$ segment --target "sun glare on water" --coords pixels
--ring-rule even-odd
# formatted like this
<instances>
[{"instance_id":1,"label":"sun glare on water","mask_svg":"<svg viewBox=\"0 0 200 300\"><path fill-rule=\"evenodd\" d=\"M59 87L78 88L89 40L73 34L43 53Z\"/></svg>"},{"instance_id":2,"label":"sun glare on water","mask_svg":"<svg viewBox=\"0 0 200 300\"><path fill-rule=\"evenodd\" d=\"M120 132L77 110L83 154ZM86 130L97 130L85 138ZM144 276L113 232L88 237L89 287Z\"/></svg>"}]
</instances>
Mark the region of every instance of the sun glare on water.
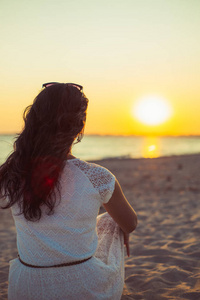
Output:
<instances>
[{"instance_id":1,"label":"sun glare on water","mask_svg":"<svg viewBox=\"0 0 200 300\"><path fill-rule=\"evenodd\" d=\"M133 107L132 112L134 117L138 119L141 123L143 123L147 125L158 125L163 123L169 119L172 113L172 110L168 102L164 98L156 96L147 96L140 99L139 99Z\"/></svg>"}]
</instances>

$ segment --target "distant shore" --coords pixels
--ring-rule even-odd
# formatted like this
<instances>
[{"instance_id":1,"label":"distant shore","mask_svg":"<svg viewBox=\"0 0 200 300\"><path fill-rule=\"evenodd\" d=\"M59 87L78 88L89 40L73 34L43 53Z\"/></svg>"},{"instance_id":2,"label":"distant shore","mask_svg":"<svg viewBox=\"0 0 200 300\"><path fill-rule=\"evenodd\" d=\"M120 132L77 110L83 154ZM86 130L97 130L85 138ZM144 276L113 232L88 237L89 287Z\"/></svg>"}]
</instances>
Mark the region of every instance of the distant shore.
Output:
<instances>
[{"instance_id":1,"label":"distant shore","mask_svg":"<svg viewBox=\"0 0 200 300\"><path fill-rule=\"evenodd\" d=\"M192 299L200 299L200 185L200 154L164 157L149 159L118 159L114 158L95 161L95 162L109 169L116 177L120 183L127 198L138 214L138 226L135 232L130 235L130 257L125 257L125 283L122 300L135 299L160 300L177 299L175 300ZM7 300L8 270L8 262L17 256L15 229L9 210L0 210L0 299Z\"/></svg>"}]
</instances>

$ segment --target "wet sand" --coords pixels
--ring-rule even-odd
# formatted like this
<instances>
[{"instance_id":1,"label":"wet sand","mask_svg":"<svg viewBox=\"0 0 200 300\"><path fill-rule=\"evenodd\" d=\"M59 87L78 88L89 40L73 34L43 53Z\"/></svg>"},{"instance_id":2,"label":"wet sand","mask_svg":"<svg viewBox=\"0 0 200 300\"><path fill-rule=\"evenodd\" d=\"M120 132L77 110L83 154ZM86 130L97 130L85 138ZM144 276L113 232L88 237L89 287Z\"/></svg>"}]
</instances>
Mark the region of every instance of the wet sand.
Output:
<instances>
[{"instance_id":1,"label":"wet sand","mask_svg":"<svg viewBox=\"0 0 200 300\"><path fill-rule=\"evenodd\" d=\"M138 227L130 236L130 257L126 256L125 263L125 283L122 300L135 299L159 300L166 299L182 300L185 299L200 299L200 155L190 155L188 156L179 156L151 159L109 159L96 162L112 171L119 181L127 198L138 214ZM16 257L17 253L16 246L16 240L14 224L9 210L0 210L0 299L7 299L8 271L8 261Z\"/></svg>"}]
</instances>

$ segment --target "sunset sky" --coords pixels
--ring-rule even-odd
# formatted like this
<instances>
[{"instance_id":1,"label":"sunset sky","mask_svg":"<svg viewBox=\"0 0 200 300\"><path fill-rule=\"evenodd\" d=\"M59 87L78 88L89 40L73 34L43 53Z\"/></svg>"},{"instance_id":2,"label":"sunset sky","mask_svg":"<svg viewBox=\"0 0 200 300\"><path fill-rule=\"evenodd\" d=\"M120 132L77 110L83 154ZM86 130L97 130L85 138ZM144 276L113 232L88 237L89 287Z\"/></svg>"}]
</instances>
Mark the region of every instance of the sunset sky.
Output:
<instances>
[{"instance_id":1,"label":"sunset sky","mask_svg":"<svg viewBox=\"0 0 200 300\"><path fill-rule=\"evenodd\" d=\"M0 93L0 133L15 133L20 131L22 127L22 114L25 107L30 104L41 89L42 83L51 81L74 82L83 85L85 94L90 99L87 123L85 132L89 134L156 135L200 135L200 6L200 1L196 0L103 0L99 1L93 0L52 0L0 0L0 28L1 45L0 49L1 65L0 72L1 76ZM153 95L164 98L171 108L171 114L168 120L161 124L155 125L146 125L137 120L132 111L136 103L141 99Z\"/></svg>"}]
</instances>

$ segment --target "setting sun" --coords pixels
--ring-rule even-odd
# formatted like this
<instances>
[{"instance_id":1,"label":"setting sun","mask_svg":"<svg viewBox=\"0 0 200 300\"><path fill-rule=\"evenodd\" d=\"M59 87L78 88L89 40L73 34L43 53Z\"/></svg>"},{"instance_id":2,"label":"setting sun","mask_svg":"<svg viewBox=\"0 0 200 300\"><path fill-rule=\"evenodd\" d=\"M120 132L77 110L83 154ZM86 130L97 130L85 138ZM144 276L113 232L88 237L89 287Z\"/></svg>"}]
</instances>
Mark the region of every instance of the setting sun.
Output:
<instances>
[{"instance_id":1,"label":"setting sun","mask_svg":"<svg viewBox=\"0 0 200 300\"><path fill-rule=\"evenodd\" d=\"M134 117L135 117L141 122L148 125L158 125L163 123L167 120L168 120L172 113L172 110L168 102L164 98L156 96L145 96L137 101L133 108L132 112Z\"/></svg>"}]
</instances>

